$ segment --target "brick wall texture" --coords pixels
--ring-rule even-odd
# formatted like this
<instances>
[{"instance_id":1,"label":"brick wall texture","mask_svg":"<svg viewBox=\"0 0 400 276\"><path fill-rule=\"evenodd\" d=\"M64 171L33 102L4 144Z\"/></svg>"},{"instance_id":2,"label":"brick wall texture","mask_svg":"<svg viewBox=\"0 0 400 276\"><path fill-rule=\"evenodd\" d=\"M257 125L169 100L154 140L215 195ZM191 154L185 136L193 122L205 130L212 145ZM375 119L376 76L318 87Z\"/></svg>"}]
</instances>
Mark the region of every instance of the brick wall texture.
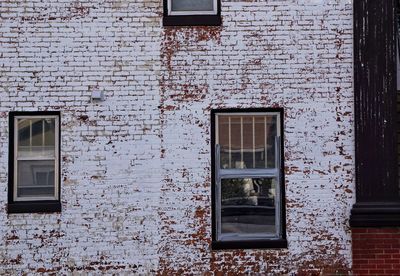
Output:
<instances>
[{"instance_id":1,"label":"brick wall texture","mask_svg":"<svg viewBox=\"0 0 400 276\"><path fill-rule=\"evenodd\" d=\"M355 275L392 275L394 276L399 275L400 269L400 228L364 228L360 229L352 229L353 247L353 271Z\"/></svg>"},{"instance_id":2,"label":"brick wall texture","mask_svg":"<svg viewBox=\"0 0 400 276\"><path fill-rule=\"evenodd\" d=\"M352 267L351 232L348 223L350 209L354 201L354 156L352 62L352 2L348 0L270 0L222 1L222 27L162 27L162 0L1 0L0 8L0 274L39 273L43 272L65 274L80 272L127 274L183 274L228 275L266 273L277 274L345 273ZM210 109L228 107L284 107L284 129L287 249L211 251L211 190ZM62 115L61 156L61 192L62 212L49 214L7 214L8 140L8 111L60 110ZM106 99L101 102L90 102L91 91L102 91Z\"/></svg>"}]
</instances>

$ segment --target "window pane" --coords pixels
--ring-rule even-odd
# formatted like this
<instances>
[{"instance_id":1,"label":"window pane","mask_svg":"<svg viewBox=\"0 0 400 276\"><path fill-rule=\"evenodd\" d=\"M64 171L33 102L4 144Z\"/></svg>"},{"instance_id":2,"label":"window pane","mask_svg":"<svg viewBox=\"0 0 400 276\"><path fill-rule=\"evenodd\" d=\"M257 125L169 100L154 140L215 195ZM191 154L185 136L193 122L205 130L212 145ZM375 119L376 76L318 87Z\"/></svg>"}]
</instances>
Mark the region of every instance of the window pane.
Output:
<instances>
[{"instance_id":1,"label":"window pane","mask_svg":"<svg viewBox=\"0 0 400 276\"><path fill-rule=\"evenodd\" d=\"M30 134L31 124L31 120L29 119L19 119L18 122L18 145L21 147L29 147L30 145L30 139L31 135Z\"/></svg>"},{"instance_id":2,"label":"window pane","mask_svg":"<svg viewBox=\"0 0 400 276\"><path fill-rule=\"evenodd\" d=\"M37 119L18 119L18 158L54 158L55 154L55 118L41 118Z\"/></svg>"},{"instance_id":3,"label":"window pane","mask_svg":"<svg viewBox=\"0 0 400 276\"><path fill-rule=\"evenodd\" d=\"M43 145L43 120L41 119L33 119L31 120L32 124L32 147L35 148L42 147Z\"/></svg>"},{"instance_id":4,"label":"window pane","mask_svg":"<svg viewBox=\"0 0 400 276\"><path fill-rule=\"evenodd\" d=\"M17 197L21 198L34 197L44 197L54 196L55 178L55 161L49 161L17 161L18 170L17 171L18 174L17 179Z\"/></svg>"},{"instance_id":5,"label":"window pane","mask_svg":"<svg viewBox=\"0 0 400 276\"><path fill-rule=\"evenodd\" d=\"M242 151L243 159L243 168L254 168L253 157L255 157L254 155L253 140L254 136L253 129L253 116L243 116L242 119L242 133L243 131L242 137L243 141L242 143L243 147Z\"/></svg>"},{"instance_id":6,"label":"window pane","mask_svg":"<svg viewBox=\"0 0 400 276\"><path fill-rule=\"evenodd\" d=\"M45 140L44 145L47 146L54 146L55 144L55 119L44 119L44 125L45 129L44 138Z\"/></svg>"},{"instance_id":7,"label":"window pane","mask_svg":"<svg viewBox=\"0 0 400 276\"><path fill-rule=\"evenodd\" d=\"M242 141L241 120L241 116L230 116L231 136L231 142L230 149L231 163L230 168L244 168L244 164L242 161L242 156L241 145Z\"/></svg>"},{"instance_id":8,"label":"window pane","mask_svg":"<svg viewBox=\"0 0 400 276\"><path fill-rule=\"evenodd\" d=\"M230 162L229 147L230 143L229 126L229 118L226 116L222 116L218 118L218 131L220 150L220 156L221 168L230 168Z\"/></svg>"},{"instance_id":9,"label":"window pane","mask_svg":"<svg viewBox=\"0 0 400 276\"><path fill-rule=\"evenodd\" d=\"M265 116L254 116L254 120L255 124L254 128L255 130L255 163L255 168L266 168L267 166L266 160L267 150L267 145L269 141L266 140L266 131L265 124L267 117Z\"/></svg>"},{"instance_id":10,"label":"window pane","mask_svg":"<svg viewBox=\"0 0 400 276\"><path fill-rule=\"evenodd\" d=\"M247 178L243 179L221 179L221 237L223 239L235 238L235 236L261 237L266 236L276 236L275 210L276 180L269 178Z\"/></svg>"},{"instance_id":11,"label":"window pane","mask_svg":"<svg viewBox=\"0 0 400 276\"><path fill-rule=\"evenodd\" d=\"M213 11L214 9L213 4L213 0L171 0L171 10L174 11Z\"/></svg>"},{"instance_id":12,"label":"window pane","mask_svg":"<svg viewBox=\"0 0 400 276\"><path fill-rule=\"evenodd\" d=\"M277 129L277 115L218 115L218 138L216 143L220 145L220 156L221 168L226 169L239 169L262 168L275 168L275 139L278 134Z\"/></svg>"},{"instance_id":13,"label":"window pane","mask_svg":"<svg viewBox=\"0 0 400 276\"><path fill-rule=\"evenodd\" d=\"M275 158L276 152L275 143L275 139L277 135L277 117L275 116L271 116L267 118L267 126L266 124L267 132L267 138L268 142L267 147L267 162L268 168L274 168L275 166Z\"/></svg>"}]
</instances>

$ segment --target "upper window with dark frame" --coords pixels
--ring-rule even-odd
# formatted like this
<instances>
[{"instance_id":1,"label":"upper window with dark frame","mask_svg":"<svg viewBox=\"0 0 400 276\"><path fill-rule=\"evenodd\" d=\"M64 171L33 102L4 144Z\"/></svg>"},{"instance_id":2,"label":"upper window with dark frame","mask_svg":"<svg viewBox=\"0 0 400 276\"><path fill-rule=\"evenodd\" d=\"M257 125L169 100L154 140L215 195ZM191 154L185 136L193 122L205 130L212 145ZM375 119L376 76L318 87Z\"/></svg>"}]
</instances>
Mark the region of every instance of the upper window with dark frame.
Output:
<instances>
[{"instance_id":1,"label":"upper window with dark frame","mask_svg":"<svg viewBox=\"0 0 400 276\"><path fill-rule=\"evenodd\" d=\"M61 210L60 201L60 149L59 145L60 133L60 112L10 112L9 175L9 198L8 211L12 213L15 212L52 212Z\"/></svg>"},{"instance_id":2,"label":"upper window with dark frame","mask_svg":"<svg viewBox=\"0 0 400 276\"><path fill-rule=\"evenodd\" d=\"M288 246L285 239L284 199L282 149L282 110L261 110L257 109L247 110L238 110L216 110L212 112L213 168L213 249L248 248L279 248Z\"/></svg>"},{"instance_id":3,"label":"upper window with dark frame","mask_svg":"<svg viewBox=\"0 0 400 276\"><path fill-rule=\"evenodd\" d=\"M164 0L164 13L163 22L164 26L197 26L201 25L206 26L212 26L221 25L220 9L221 4L220 0Z\"/></svg>"}]
</instances>

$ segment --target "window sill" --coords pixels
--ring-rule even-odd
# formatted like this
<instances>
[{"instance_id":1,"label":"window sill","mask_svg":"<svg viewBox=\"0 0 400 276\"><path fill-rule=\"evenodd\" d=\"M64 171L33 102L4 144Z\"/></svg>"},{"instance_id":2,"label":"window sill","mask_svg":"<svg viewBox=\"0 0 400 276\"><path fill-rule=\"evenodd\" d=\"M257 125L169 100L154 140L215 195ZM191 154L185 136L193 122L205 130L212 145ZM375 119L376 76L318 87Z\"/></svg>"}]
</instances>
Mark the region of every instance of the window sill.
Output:
<instances>
[{"instance_id":1,"label":"window sill","mask_svg":"<svg viewBox=\"0 0 400 276\"><path fill-rule=\"evenodd\" d=\"M400 226L400 203L396 202L391 203L360 203L354 204L351 211L350 222L350 227L387 227Z\"/></svg>"},{"instance_id":2,"label":"window sill","mask_svg":"<svg viewBox=\"0 0 400 276\"><path fill-rule=\"evenodd\" d=\"M236 249L272 249L287 248L287 240L285 239L278 239L276 240L254 240L232 241L213 241L212 244L212 250Z\"/></svg>"},{"instance_id":3,"label":"window sill","mask_svg":"<svg viewBox=\"0 0 400 276\"><path fill-rule=\"evenodd\" d=\"M58 201L26 201L22 202L18 202L10 203L8 205L8 213L44 213L57 212L61 212L61 203Z\"/></svg>"},{"instance_id":4,"label":"window sill","mask_svg":"<svg viewBox=\"0 0 400 276\"><path fill-rule=\"evenodd\" d=\"M169 15L171 16L164 16L163 19L163 26L220 26L222 23L221 16L217 15L190 15L176 16L178 15L173 16Z\"/></svg>"}]
</instances>

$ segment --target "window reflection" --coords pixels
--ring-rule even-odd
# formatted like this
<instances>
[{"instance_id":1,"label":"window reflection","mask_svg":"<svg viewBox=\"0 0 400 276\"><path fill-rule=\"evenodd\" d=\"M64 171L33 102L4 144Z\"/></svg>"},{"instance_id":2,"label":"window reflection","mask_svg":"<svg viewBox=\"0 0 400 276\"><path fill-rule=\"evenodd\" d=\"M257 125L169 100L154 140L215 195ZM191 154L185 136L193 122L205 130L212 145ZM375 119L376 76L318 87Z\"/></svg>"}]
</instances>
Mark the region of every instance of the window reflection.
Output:
<instances>
[{"instance_id":1,"label":"window reflection","mask_svg":"<svg viewBox=\"0 0 400 276\"><path fill-rule=\"evenodd\" d=\"M277 135L277 121L276 116L233 116L218 116L218 139L217 144L219 144L221 150L220 154L221 168L226 169L275 168L275 138Z\"/></svg>"},{"instance_id":2,"label":"window reflection","mask_svg":"<svg viewBox=\"0 0 400 276\"><path fill-rule=\"evenodd\" d=\"M212 0L171 0L172 11L213 11L214 9L214 1Z\"/></svg>"},{"instance_id":3,"label":"window reflection","mask_svg":"<svg viewBox=\"0 0 400 276\"><path fill-rule=\"evenodd\" d=\"M51 118L47 119L18 119L18 157L26 158L35 157L54 157L55 133L55 120Z\"/></svg>"},{"instance_id":4,"label":"window reflection","mask_svg":"<svg viewBox=\"0 0 400 276\"><path fill-rule=\"evenodd\" d=\"M55 180L54 175L55 161L18 161L18 172L17 195L19 197L53 196L54 194L54 190Z\"/></svg>"},{"instance_id":5,"label":"window reflection","mask_svg":"<svg viewBox=\"0 0 400 276\"><path fill-rule=\"evenodd\" d=\"M18 199L23 198L39 198L44 197L46 198L55 196L56 142L56 118L19 118L17 121L17 130L18 134L17 147L17 152L16 169L17 173L16 184L16 195Z\"/></svg>"},{"instance_id":6,"label":"window reflection","mask_svg":"<svg viewBox=\"0 0 400 276\"><path fill-rule=\"evenodd\" d=\"M253 235L272 236L276 234L275 214L276 180L271 178L246 178L242 179L221 179L221 234L226 237L232 235L242 235L240 234Z\"/></svg>"}]
</instances>

